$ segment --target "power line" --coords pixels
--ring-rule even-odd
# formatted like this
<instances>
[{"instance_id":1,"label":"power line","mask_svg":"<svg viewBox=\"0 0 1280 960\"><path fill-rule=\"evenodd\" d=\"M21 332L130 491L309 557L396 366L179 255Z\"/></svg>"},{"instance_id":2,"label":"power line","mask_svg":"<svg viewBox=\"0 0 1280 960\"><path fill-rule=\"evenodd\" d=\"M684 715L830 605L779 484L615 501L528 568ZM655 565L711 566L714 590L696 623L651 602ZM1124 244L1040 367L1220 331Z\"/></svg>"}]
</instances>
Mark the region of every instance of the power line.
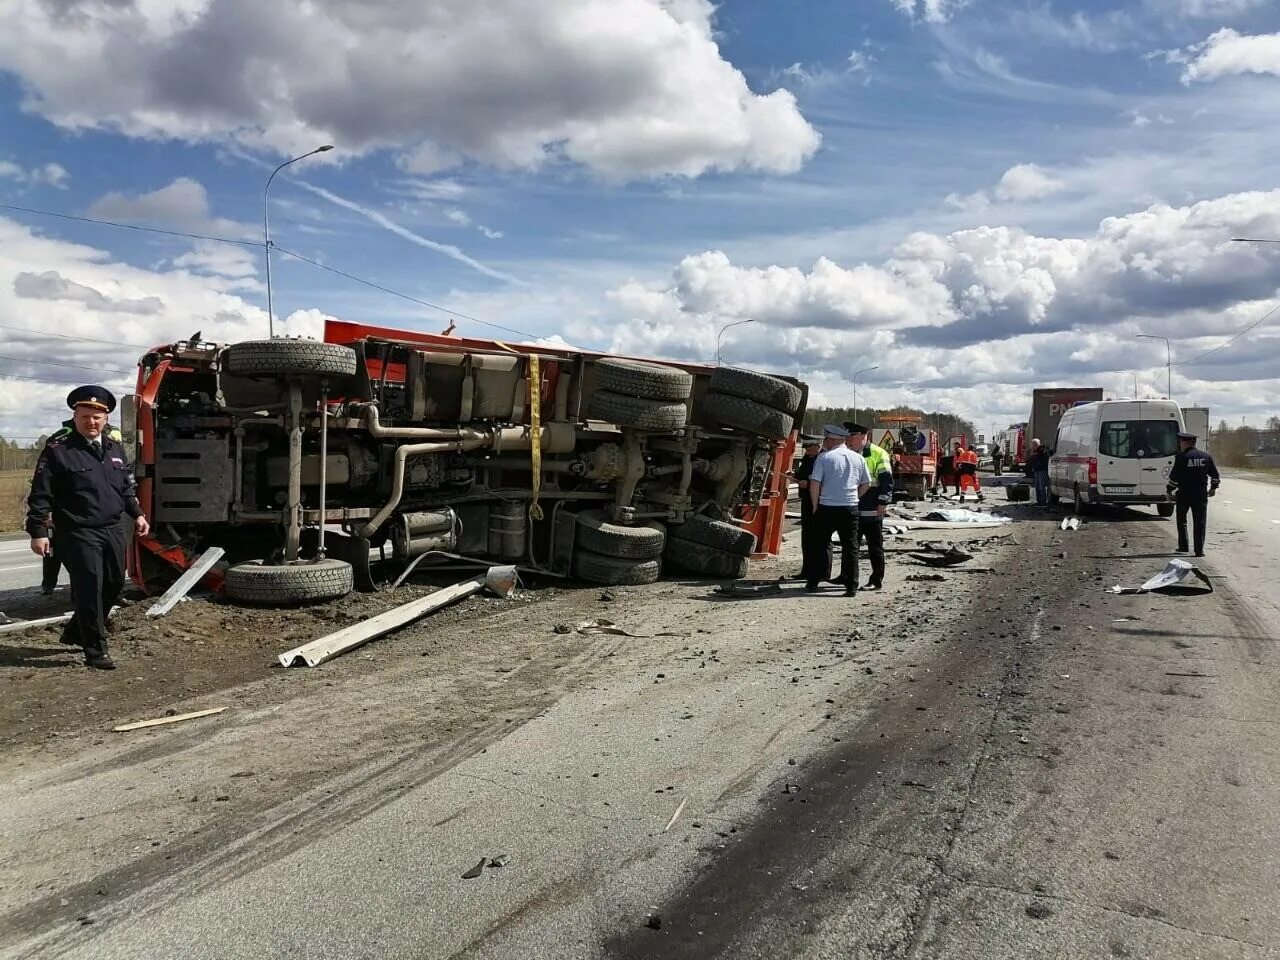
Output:
<instances>
[{"instance_id":1,"label":"power line","mask_svg":"<svg viewBox=\"0 0 1280 960\"><path fill-rule=\"evenodd\" d=\"M31 363L87 370L99 371L118 374L122 376L133 376L132 372L111 368L105 368L98 366L93 366L29 358L16 357L0 355L0 361L8 361L22 363Z\"/></svg>"},{"instance_id":2,"label":"power line","mask_svg":"<svg viewBox=\"0 0 1280 960\"><path fill-rule=\"evenodd\" d=\"M44 383L83 384L83 378L75 379L66 379L50 377L36 377L19 375L0 372L0 379L12 379ZM111 384L121 384L130 381L132 377L118 377L118 378L106 381L104 385Z\"/></svg>"},{"instance_id":3,"label":"power line","mask_svg":"<svg viewBox=\"0 0 1280 960\"><path fill-rule=\"evenodd\" d=\"M66 220L160 234L171 236L262 248L265 244L261 241L244 240L163 229L102 219L70 215L10 204L0 202L0 208Z\"/></svg>"},{"instance_id":4,"label":"power line","mask_svg":"<svg viewBox=\"0 0 1280 960\"><path fill-rule=\"evenodd\" d=\"M397 291L378 283L335 268L282 247L272 241L271 248L280 253L350 280L402 299L419 304L447 315L535 340L544 340L548 338L533 333L491 322ZM0 208L42 216L183 238L204 240L260 248L267 246L263 241L241 240L149 227L97 218L76 216L0 202Z\"/></svg>"},{"instance_id":5,"label":"power line","mask_svg":"<svg viewBox=\"0 0 1280 960\"><path fill-rule=\"evenodd\" d=\"M1264 314L1222 344L1196 356L1183 360L1178 361L1172 365L1184 365L1198 361L1225 348L1256 327L1280 310L1280 302Z\"/></svg>"},{"instance_id":6,"label":"power line","mask_svg":"<svg viewBox=\"0 0 1280 960\"><path fill-rule=\"evenodd\" d=\"M435 310L451 317L455 317L536 340L543 340L547 338L526 331L483 320L392 289L376 282L354 275L281 247L273 242L272 249L280 253L307 263L324 270L380 291Z\"/></svg>"},{"instance_id":7,"label":"power line","mask_svg":"<svg viewBox=\"0 0 1280 960\"><path fill-rule=\"evenodd\" d=\"M0 323L0 328L9 329L35 335L39 337L54 337L67 340L97 343L119 347L129 347L142 350L150 350L152 346L146 346L118 341L111 341L82 336L78 336L55 333L50 331L34 330L30 328L20 327L8 324Z\"/></svg>"}]
</instances>

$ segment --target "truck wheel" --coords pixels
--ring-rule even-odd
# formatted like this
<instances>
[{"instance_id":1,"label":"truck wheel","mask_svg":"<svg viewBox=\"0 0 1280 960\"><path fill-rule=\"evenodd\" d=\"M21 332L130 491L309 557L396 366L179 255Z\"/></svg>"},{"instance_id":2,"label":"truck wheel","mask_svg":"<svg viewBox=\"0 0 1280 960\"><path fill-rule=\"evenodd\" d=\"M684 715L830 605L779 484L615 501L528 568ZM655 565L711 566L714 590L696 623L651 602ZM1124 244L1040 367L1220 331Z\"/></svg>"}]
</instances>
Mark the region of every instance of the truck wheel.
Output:
<instances>
[{"instance_id":1,"label":"truck wheel","mask_svg":"<svg viewBox=\"0 0 1280 960\"><path fill-rule=\"evenodd\" d=\"M729 522L710 519L696 514L682 524L672 525L668 528L668 540L675 539L708 546L718 550L740 556L747 556L755 550L756 539L753 534Z\"/></svg>"},{"instance_id":2,"label":"truck wheel","mask_svg":"<svg viewBox=\"0 0 1280 960\"><path fill-rule=\"evenodd\" d=\"M1078 486L1073 489L1073 505L1075 515L1082 516L1091 511L1093 505L1087 502L1082 496Z\"/></svg>"},{"instance_id":3,"label":"truck wheel","mask_svg":"<svg viewBox=\"0 0 1280 960\"><path fill-rule=\"evenodd\" d=\"M578 527L575 537L575 544L590 552L611 557L646 560L658 558L661 554L666 540L666 532L660 524L652 523L636 526L627 526L608 521L605 512L600 509L578 513Z\"/></svg>"},{"instance_id":4,"label":"truck wheel","mask_svg":"<svg viewBox=\"0 0 1280 960\"><path fill-rule=\"evenodd\" d=\"M764 438L775 440L785 439L790 433L794 423L792 415L770 407L757 401L720 393L708 392L704 398L701 406L700 419L705 425L729 427Z\"/></svg>"},{"instance_id":5,"label":"truck wheel","mask_svg":"<svg viewBox=\"0 0 1280 960\"><path fill-rule=\"evenodd\" d=\"M687 422L687 410L684 403L632 397L602 390L592 394L588 406L588 416L624 427L659 432L669 432L682 429Z\"/></svg>"},{"instance_id":6,"label":"truck wheel","mask_svg":"<svg viewBox=\"0 0 1280 960\"><path fill-rule=\"evenodd\" d=\"M1163 518L1168 518L1173 516L1175 511L1175 503L1159 503L1157 506L1158 515Z\"/></svg>"},{"instance_id":7,"label":"truck wheel","mask_svg":"<svg viewBox=\"0 0 1280 960\"><path fill-rule=\"evenodd\" d=\"M728 367L717 367L712 373L709 386L710 391L721 394L751 400L793 416L798 411L803 398L803 392L799 387L786 381L750 370Z\"/></svg>"},{"instance_id":8,"label":"truck wheel","mask_svg":"<svg viewBox=\"0 0 1280 960\"><path fill-rule=\"evenodd\" d=\"M693 378L690 373L673 367L638 361L609 358L596 361L597 385L599 389L626 396L659 400L673 400L680 401L688 399L692 390Z\"/></svg>"},{"instance_id":9,"label":"truck wheel","mask_svg":"<svg viewBox=\"0 0 1280 960\"><path fill-rule=\"evenodd\" d=\"M343 561L331 559L276 565L265 564L261 561L249 561L228 568L225 575L225 593L229 599L242 603L278 606L335 599L348 595L353 588L353 571L351 565Z\"/></svg>"},{"instance_id":10,"label":"truck wheel","mask_svg":"<svg viewBox=\"0 0 1280 960\"><path fill-rule=\"evenodd\" d=\"M742 579L747 576L749 560L746 556L722 550L703 544L685 540L671 539L667 544L663 557L668 566L691 573L722 579Z\"/></svg>"},{"instance_id":11,"label":"truck wheel","mask_svg":"<svg viewBox=\"0 0 1280 960\"><path fill-rule=\"evenodd\" d=\"M573 562L573 571L576 576L585 581L607 585L642 585L657 582L661 572L661 561L657 559L637 560L602 555L585 550L575 551Z\"/></svg>"},{"instance_id":12,"label":"truck wheel","mask_svg":"<svg viewBox=\"0 0 1280 960\"><path fill-rule=\"evenodd\" d=\"M246 341L228 346L224 354L225 366L229 373L247 375L272 375L353 376L357 371L357 356L353 350L342 345L306 340L273 339L261 341Z\"/></svg>"}]
</instances>

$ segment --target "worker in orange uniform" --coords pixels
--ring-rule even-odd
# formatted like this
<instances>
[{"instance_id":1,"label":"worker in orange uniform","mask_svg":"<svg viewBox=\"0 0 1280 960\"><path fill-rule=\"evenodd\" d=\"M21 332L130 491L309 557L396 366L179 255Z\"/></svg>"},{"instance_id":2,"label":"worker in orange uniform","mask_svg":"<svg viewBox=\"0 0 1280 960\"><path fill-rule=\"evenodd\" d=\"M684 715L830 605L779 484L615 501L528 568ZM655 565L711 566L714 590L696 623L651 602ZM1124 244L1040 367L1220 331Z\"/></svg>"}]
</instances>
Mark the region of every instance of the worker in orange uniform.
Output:
<instances>
[{"instance_id":1,"label":"worker in orange uniform","mask_svg":"<svg viewBox=\"0 0 1280 960\"><path fill-rule=\"evenodd\" d=\"M966 490L972 489L976 496L979 503L984 500L978 475L978 468L979 460L976 450L972 443L966 451L957 443L958 452L955 457L958 467L960 496L962 501Z\"/></svg>"}]
</instances>

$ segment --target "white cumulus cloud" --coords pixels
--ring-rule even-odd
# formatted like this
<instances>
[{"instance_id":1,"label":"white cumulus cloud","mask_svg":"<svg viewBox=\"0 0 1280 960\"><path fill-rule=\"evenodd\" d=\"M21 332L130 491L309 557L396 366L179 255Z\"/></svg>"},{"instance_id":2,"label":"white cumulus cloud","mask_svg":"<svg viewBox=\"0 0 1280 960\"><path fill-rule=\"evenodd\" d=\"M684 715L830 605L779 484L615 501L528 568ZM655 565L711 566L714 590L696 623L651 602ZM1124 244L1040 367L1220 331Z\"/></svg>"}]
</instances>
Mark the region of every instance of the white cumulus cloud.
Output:
<instances>
[{"instance_id":1,"label":"white cumulus cloud","mask_svg":"<svg viewBox=\"0 0 1280 960\"><path fill-rule=\"evenodd\" d=\"M69 177L68 171L58 163L50 162L35 167L27 168L11 161L0 161L0 178L13 180L21 184L34 186L45 185L65 190Z\"/></svg>"},{"instance_id":2,"label":"white cumulus cloud","mask_svg":"<svg viewBox=\"0 0 1280 960\"><path fill-rule=\"evenodd\" d=\"M1211 34L1207 40L1184 51L1186 63L1182 76L1183 83L1215 80L1225 76L1245 74L1267 74L1280 77L1280 33L1260 35L1244 35L1228 27Z\"/></svg>"},{"instance_id":3,"label":"white cumulus cloud","mask_svg":"<svg viewBox=\"0 0 1280 960\"><path fill-rule=\"evenodd\" d=\"M68 129L114 129L133 136L235 142L251 148L296 154L330 141L349 153L395 149L406 172L429 175L468 159L505 167L531 168L556 160L580 164L609 179L700 174L710 170L752 169L772 173L794 173L817 150L820 139L785 88L758 94L721 52L713 33L714 6L707 0L561 0L548 4L514 0L436 0L426 3L355 0L144 0L104 3L97 0L11 0L0 6L0 67L18 76L27 93L25 107Z\"/></svg>"}]
</instances>

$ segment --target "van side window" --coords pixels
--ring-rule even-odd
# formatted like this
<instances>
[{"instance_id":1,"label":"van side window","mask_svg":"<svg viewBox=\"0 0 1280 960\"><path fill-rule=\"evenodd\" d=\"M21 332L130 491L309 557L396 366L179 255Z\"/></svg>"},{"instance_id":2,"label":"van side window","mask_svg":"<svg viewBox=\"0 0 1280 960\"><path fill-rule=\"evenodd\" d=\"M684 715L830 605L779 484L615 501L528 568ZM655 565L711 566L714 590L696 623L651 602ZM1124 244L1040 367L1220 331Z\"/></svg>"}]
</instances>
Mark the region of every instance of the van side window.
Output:
<instances>
[{"instance_id":1,"label":"van side window","mask_svg":"<svg viewBox=\"0 0 1280 960\"><path fill-rule=\"evenodd\" d=\"M1177 425L1172 421L1142 420L1104 421L1100 430L1099 451L1101 455L1120 459L1151 458L1165 458L1173 456L1177 451Z\"/></svg>"}]
</instances>

